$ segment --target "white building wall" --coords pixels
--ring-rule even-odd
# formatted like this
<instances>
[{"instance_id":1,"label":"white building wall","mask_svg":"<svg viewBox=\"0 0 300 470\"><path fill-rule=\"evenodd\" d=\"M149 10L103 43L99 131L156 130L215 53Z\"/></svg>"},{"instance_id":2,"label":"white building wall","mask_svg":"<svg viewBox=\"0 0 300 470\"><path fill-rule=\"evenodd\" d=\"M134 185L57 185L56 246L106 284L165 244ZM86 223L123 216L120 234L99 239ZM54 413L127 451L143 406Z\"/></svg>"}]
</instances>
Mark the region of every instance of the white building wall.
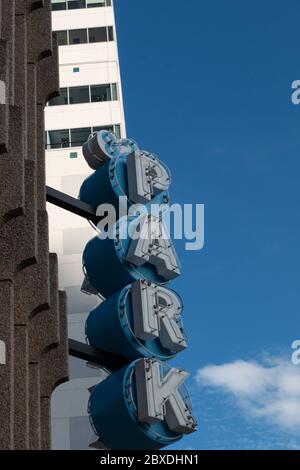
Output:
<instances>
[{"instance_id":1,"label":"white building wall","mask_svg":"<svg viewBox=\"0 0 300 470\"><path fill-rule=\"evenodd\" d=\"M114 101L54 106L48 106L45 111L46 131L112 125L120 125L122 138L126 135L121 82L119 66L113 6L96 8L56 11L52 13L53 31L60 31L106 26L113 26L115 40L110 42L59 46L60 87L66 87L114 83L118 85L118 100ZM50 235L50 251L58 253L60 288L67 290L69 338L85 341L84 326L88 313L99 301L98 297L81 293L80 288L83 280L82 265L82 253L86 243L95 233L87 221L60 209L48 204ZM52 440L54 449L86 449L93 438L94 434L88 422L87 405L89 395L88 388L101 380L101 371L90 368L80 361L70 357L71 380L57 389L52 398ZM80 147L47 149L46 154L47 184L72 196L77 197L81 183L91 172L84 159ZM73 71L79 68L79 72Z\"/></svg>"},{"instance_id":2,"label":"white building wall","mask_svg":"<svg viewBox=\"0 0 300 470\"><path fill-rule=\"evenodd\" d=\"M76 104L63 106L59 106L60 110L59 115L54 106L47 109L46 125L46 129L50 130L55 129L60 129L93 126L106 125L115 124L113 123L119 124L122 119L122 114L119 103L116 100L115 102Z\"/></svg>"}]
</instances>

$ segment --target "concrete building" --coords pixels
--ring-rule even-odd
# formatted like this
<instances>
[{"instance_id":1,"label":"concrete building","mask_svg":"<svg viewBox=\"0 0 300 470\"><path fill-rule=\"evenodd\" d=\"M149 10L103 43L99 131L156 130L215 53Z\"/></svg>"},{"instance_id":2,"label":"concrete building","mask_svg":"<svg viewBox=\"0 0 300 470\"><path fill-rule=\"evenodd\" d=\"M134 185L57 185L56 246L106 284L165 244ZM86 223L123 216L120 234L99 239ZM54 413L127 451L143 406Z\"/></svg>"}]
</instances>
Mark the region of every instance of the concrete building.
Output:
<instances>
[{"instance_id":1,"label":"concrete building","mask_svg":"<svg viewBox=\"0 0 300 470\"><path fill-rule=\"evenodd\" d=\"M48 233L48 218L46 210L44 132L44 108L47 101L56 95L59 87L58 72L57 43L52 40L50 1L22 0L16 1L0 0L0 225L0 340L1 346L0 369L0 450L50 449L50 402L52 393L56 386L68 380L68 356L66 323L66 304L65 293L58 290L57 256L53 253L49 254Z\"/></svg>"},{"instance_id":2,"label":"concrete building","mask_svg":"<svg viewBox=\"0 0 300 470\"><path fill-rule=\"evenodd\" d=\"M81 183L91 172L82 155L81 147L91 133L102 128L112 129L119 138L126 135L113 2L109 0L81 0L73 1L52 0L52 28L56 32L59 46L60 96L50 101L45 111L47 184L77 198ZM69 337L85 342L84 327L88 312L101 300L96 296L88 296L80 291L83 279L82 266L82 253L86 243L94 234L93 228L84 220L48 204L50 235L50 249L58 254L59 266L59 286L67 292ZM80 360L70 358L70 381L59 387L52 398L52 448L57 449L86 449L95 436L88 420L87 408L89 395L88 388L98 382L101 376L101 371L90 367Z\"/></svg>"}]
</instances>

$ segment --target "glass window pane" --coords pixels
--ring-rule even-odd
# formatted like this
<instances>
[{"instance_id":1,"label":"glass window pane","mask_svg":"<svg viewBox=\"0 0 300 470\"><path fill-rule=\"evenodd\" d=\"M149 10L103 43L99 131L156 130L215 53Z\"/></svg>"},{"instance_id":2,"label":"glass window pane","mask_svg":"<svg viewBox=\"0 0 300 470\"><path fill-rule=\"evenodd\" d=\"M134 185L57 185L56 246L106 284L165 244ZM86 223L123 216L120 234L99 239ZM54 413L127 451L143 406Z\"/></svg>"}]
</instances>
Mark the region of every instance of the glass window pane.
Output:
<instances>
[{"instance_id":1,"label":"glass window pane","mask_svg":"<svg viewBox=\"0 0 300 470\"><path fill-rule=\"evenodd\" d=\"M49 101L49 106L63 105L67 105L68 103L67 88L62 88L59 90L60 94L59 96L54 98Z\"/></svg>"},{"instance_id":2,"label":"glass window pane","mask_svg":"<svg viewBox=\"0 0 300 470\"><path fill-rule=\"evenodd\" d=\"M52 0L52 11L65 10L66 10L66 1L58 0Z\"/></svg>"},{"instance_id":3,"label":"glass window pane","mask_svg":"<svg viewBox=\"0 0 300 470\"><path fill-rule=\"evenodd\" d=\"M114 41L114 28L111 26L110 26L107 28L108 32L108 40L110 41Z\"/></svg>"},{"instance_id":4,"label":"glass window pane","mask_svg":"<svg viewBox=\"0 0 300 470\"><path fill-rule=\"evenodd\" d=\"M68 10L75 9L85 8L85 0L68 0Z\"/></svg>"},{"instance_id":5,"label":"glass window pane","mask_svg":"<svg viewBox=\"0 0 300 470\"><path fill-rule=\"evenodd\" d=\"M50 148L49 135L49 134L46 130L44 134L45 149L46 149Z\"/></svg>"},{"instance_id":6,"label":"glass window pane","mask_svg":"<svg viewBox=\"0 0 300 470\"><path fill-rule=\"evenodd\" d=\"M66 45L68 44L67 33L67 31L56 31L57 38L58 44L59 46Z\"/></svg>"},{"instance_id":7,"label":"glass window pane","mask_svg":"<svg viewBox=\"0 0 300 470\"><path fill-rule=\"evenodd\" d=\"M96 126L92 128L93 132L96 132L104 130L111 131L113 131L113 126L109 125L105 126Z\"/></svg>"},{"instance_id":8,"label":"glass window pane","mask_svg":"<svg viewBox=\"0 0 300 470\"><path fill-rule=\"evenodd\" d=\"M108 28L108 40L110 41L114 41L114 33L113 28L114 27L110 26Z\"/></svg>"},{"instance_id":9,"label":"glass window pane","mask_svg":"<svg viewBox=\"0 0 300 470\"><path fill-rule=\"evenodd\" d=\"M85 29L79 29L77 30L69 30L69 44L74 44L87 43L87 30Z\"/></svg>"},{"instance_id":10,"label":"glass window pane","mask_svg":"<svg viewBox=\"0 0 300 470\"><path fill-rule=\"evenodd\" d=\"M89 101L89 87L87 86L81 86L79 87L70 87L69 90L69 103L72 104L88 103Z\"/></svg>"},{"instance_id":11,"label":"glass window pane","mask_svg":"<svg viewBox=\"0 0 300 470\"><path fill-rule=\"evenodd\" d=\"M110 85L108 84L106 85L95 85L91 86L91 100L92 102L96 102L111 101L111 92Z\"/></svg>"},{"instance_id":12,"label":"glass window pane","mask_svg":"<svg viewBox=\"0 0 300 470\"><path fill-rule=\"evenodd\" d=\"M69 147L70 143L69 142L69 132L68 128L63 130L57 130L49 131L49 148L53 149L60 148Z\"/></svg>"},{"instance_id":13,"label":"glass window pane","mask_svg":"<svg viewBox=\"0 0 300 470\"><path fill-rule=\"evenodd\" d=\"M97 7L101 7L105 6L105 0L86 0L87 8Z\"/></svg>"},{"instance_id":14,"label":"glass window pane","mask_svg":"<svg viewBox=\"0 0 300 470\"><path fill-rule=\"evenodd\" d=\"M107 40L107 34L106 27L100 27L98 28L89 28L89 41L90 43L101 42L106 42Z\"/></svg>"},{"instance_id":15,"label":"glass window pane","mask_svg":"<svg viewBox=\"0 0 300 470\"><path fill-rule=\"evenodd\" d=\"M88 139L88 138L91 133L91 128L89 127L87 128L83 128L71 129L71 146L74 147L79 147L83 145Z\"/></svg>"},{"instance_id":16,"label":"glass window pane","mask_svg":"<svg viewBox=\"0 0 300 470\"><path fill-rule=\"evenodd\" d=\"M119 125L114 125L114 132L116 136L117 139L121 139L121 126Z\"/></svg>"},{"instance_id":17,"label":"glass window pane","mask_svg":"<svg viewBox=\"0 0 300 470\"><path fill-rule=\"evenodd\" d=\"M106 0L106 6L111 6L111 0Z\"/></svg>"},{"instance_id":18,"label":"glass window pane","mask_svg":"<svg viewBox=\"0 0 300 470\"><path fill-rule=\"evenodd\" d=\"M118 100L118 97L117 84L116 85L115 83L111 85L112 99L113 100Z\"/></svg>"}]
</instances>

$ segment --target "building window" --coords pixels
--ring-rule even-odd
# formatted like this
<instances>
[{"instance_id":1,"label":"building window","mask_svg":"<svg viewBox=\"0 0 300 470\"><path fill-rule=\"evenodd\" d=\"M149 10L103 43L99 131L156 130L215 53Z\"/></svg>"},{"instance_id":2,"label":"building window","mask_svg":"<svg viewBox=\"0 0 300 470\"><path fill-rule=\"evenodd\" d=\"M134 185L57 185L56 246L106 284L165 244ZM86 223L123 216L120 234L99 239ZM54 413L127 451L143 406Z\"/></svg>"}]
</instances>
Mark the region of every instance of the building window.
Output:
<instances>
[{"instance_id":1,"label":"building window","mask_svg":"<svg viewBox=\"0 0 300 470\"><path fill-rule=\"evenodd\" d=\"M111 0L64 0L52 0L52 11L65 10L79 9L84 8L103 7L112 5Z\"/></svg>"},{"instance_id":2,"label":"building window","mask_svg":"<svg viewBox=\"0 0 300 470\"><path fill-rule=\"evenodd\" d=\"M47 146L48 147L52 149L64 148L69 147L70 143L69 140L69 132L68 128L63 130L59 130L49 131L48 135L48 139Z\"/></svg>"},{"instance_id":3,"label":"building window","mask_svg":"<svg viewBox=\"0 0 300 470\"><path fill-rule=\"evenodd\" d=\"M113 132L114 132L117 139L121 139L121 126L119 125L114 125L114 127Z\"/></svg>"},{"instance_id":4,"label":"building window","mask_svg":"<svg viewBox=\"0 0 300 470\"><path fill-rule=\"evenodd\" d=\"M88 139L88 138L91 133L91 128L89 127L85 128L81 128L71 129L71 147L79 147L83 145Z\"/></svg>"},{"instance_id":5,"label":"building window","mask_svg":"<svg viewBox=\"0 0 300 470\"><path fill-rule=\"evenodd\" d=\"M55 11L62 10L66 10L66 1L58 0L52 0L52 10Z\"/></svg>"},{"instance_id":6,"label":"building window","mask_svg":"<svg viewBox=\"0 0 300 470\"><path fill-rule=\"evenodd\" d=\"M76 104L87 103L90 101L89 96L89 86L81 86L77 87L70 87L69 90L69 103L72 104Z\"/></svg>"},{"instance_id":7,"label":"building window","mask_svg":"<svg viewBox=\"0 0 300 470\"><path fill-rule=\"evenodd\" d=\"M108 41L114 41L114 35L113 28L114 27L110 26L108 28Z\"/></svg>"},{"instance_id":8,"label":"building window","mask_svg":"<svg viewBox=\"0 0 300 470\"><path fill-rule=\"evenodd\" d=\"M91 100L92 102L96 102L111 101L112 97L111 90L111 86L109 85L95 85L91 86Z\"/></svg>"},{"instance_id":9,"label":"building window","mask_svg":"<svg viewBox=\"0 0 300 470\"><path fill-rule=\"evenodd\" d=\"M111 6L111 4L110 0L86 0L86 4L87 8L99 7L110 6Z\"/></svg>"},{"instance_id":10,"label":"building window","mask_svg":"<svg viewBox=\"0 0 300 470\"><path fill-rule=\"evenodd\" d=\"M68 89L66 88L60 88L59 92L60 94L60 95L54 98L49 101L49 106L62 105L67 105L68 103Z\"/></svg>"},{"instance_id":11,"label":"building window","mask_svg":"<svg viewBox=\"0 0 300 470\"><path fill-rule=\"evenodd\" d=\"M114 131L114 126L97 126L92 128L92 132L98 132L103 130Z\"/></svg>"},{"instance_id":12,"label":"building window","mask_svg":"<svg viewBox=\"0 0 300 470\"><path fill-rule=\"evenodd\" d=\"M56 31L56 34L59 47L60 46L67 45L68 43L68 36L67 31Z\"/></svg>"},{"instance_id":13,"label":"building window","mask_svg":"<svg viewBox=\"0 0 300 470\"><path fill-rule=\"evenodd\" d=\"M114 101L118 100L117 84L102 84L65 88L60 88L60 96L53 99L48 102L50 106L60 105L77 104L93 102L99 102Z\"/></svg>"},{"instance_id":14,"label":"building window","mask_svg":"<svg viewBox=\"0 0 300 470\"><path fill-rule=\"evenodd\" d=\"M105 27L100 27L96 28L89 28L89 41L90 43L101 42L107 42L107 28Z\"/></svg>"},{"instance_id":15,"label":"building window","mask_svg":"<svg viewBox=\"0 0 300 470\"><path fill-rule=\"evenodd\" d=\"M56 31L59 46L66 45L70 45L88 43L106 42L114 40L114 35L113 26L107 27L101 27L85 29L80 29L65 31Z\"/></svg>"},{"instance_id":16,"label":"building window","mask_svg":"<svg viewBox=\"0 0 300 470\"><path fill-rule=\"evenodd\" d=\"M75 30L69 30L69 43L70 45L77 44L87 43L87 30L85 29L79 29Z\"/></svg>"},{"instance_id":17,"label":"building window","mask_svg":"<svg viewBox=\"0 0 300 470\"><path fill-rule=\"evenodd\" d=\"M68 10L75 9L85 8L85 0L69 0L68 3Z\"/></svg>"},{"instance_id":18,"label":"building window","mask_svg":"<svg viewBox=\"0 0 300 470\"><path fill-rule=\"evenodd\" d=\"M114 125L112 126L96 126L92 128L92 132L98 132L102 130L107 130L113 132L116 136L117 139L121 139L121 126L119 125Z\"/></svg>"},{"instance_id":19,"label":"building window","mask_svg":"<svg viewBox=\"0 0 300 470\"><path fill-rule=\"evenodd\" d=\"M93 132L97 132L102 130L106 130L114 132L118 140L121 138L121 126L118 124L114 125L109 125L80 128L46 131L46 142L45 149L57 149L64 148L81 147L88 139L88 138Z\"/></svg>"},{"instance_id":20,"label":"building window","mask_svg":"<svg viewBox=\"0 0 300 470\"><path fill-rule=\"evenodd\" d=\"M118 99L118 94L117 85L118 84L114 83L112 84L111 85L111 97L112 95L111 100L113 101L117 101Z\"/></svg>"}]
</instances>

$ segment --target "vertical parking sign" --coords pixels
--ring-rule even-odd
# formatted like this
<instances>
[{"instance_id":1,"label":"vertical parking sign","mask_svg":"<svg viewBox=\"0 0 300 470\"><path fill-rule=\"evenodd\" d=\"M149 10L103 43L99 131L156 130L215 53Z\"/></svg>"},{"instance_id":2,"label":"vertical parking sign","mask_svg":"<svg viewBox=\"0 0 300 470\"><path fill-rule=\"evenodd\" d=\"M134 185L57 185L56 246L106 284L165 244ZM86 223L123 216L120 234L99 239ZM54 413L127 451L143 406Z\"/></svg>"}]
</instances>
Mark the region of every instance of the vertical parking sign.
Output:
<instances>
[{"instance_id":1,"label":"vertical parking sign","mask_svg":"<svg viewBox=\"0 0 300 470\"><path fill-rule=\"evenodd\" d=\"M92 424L97 434L107 447L113 450L156 450L176 442L184 435L196 431L196 424L185 382L189 374L184 370L171 367L168 361L187 348L188 342L183 323L183 306L180 296L168 286L170 282L181 274L180 264L173 244L164 225L160 212L156 210L153 216L153 206L164 207L169 203L170 171L156 156L139 149L134 141L127 139L118 141L111 132L101 131L92 135L83 147L84 156L88 164L94 171L82 184L79 198L96 209L105 204L106 209L111 207L117 219L109 236L97 235L87 243L83 255L83 264L85 275L84 287L86 291L100 294L105 300L89 314L86 324L86 336L90 345L108 352L117 354L126 359L127 365L109 376L91 390L89 412Z\"/></svg>"}]
</instances>

